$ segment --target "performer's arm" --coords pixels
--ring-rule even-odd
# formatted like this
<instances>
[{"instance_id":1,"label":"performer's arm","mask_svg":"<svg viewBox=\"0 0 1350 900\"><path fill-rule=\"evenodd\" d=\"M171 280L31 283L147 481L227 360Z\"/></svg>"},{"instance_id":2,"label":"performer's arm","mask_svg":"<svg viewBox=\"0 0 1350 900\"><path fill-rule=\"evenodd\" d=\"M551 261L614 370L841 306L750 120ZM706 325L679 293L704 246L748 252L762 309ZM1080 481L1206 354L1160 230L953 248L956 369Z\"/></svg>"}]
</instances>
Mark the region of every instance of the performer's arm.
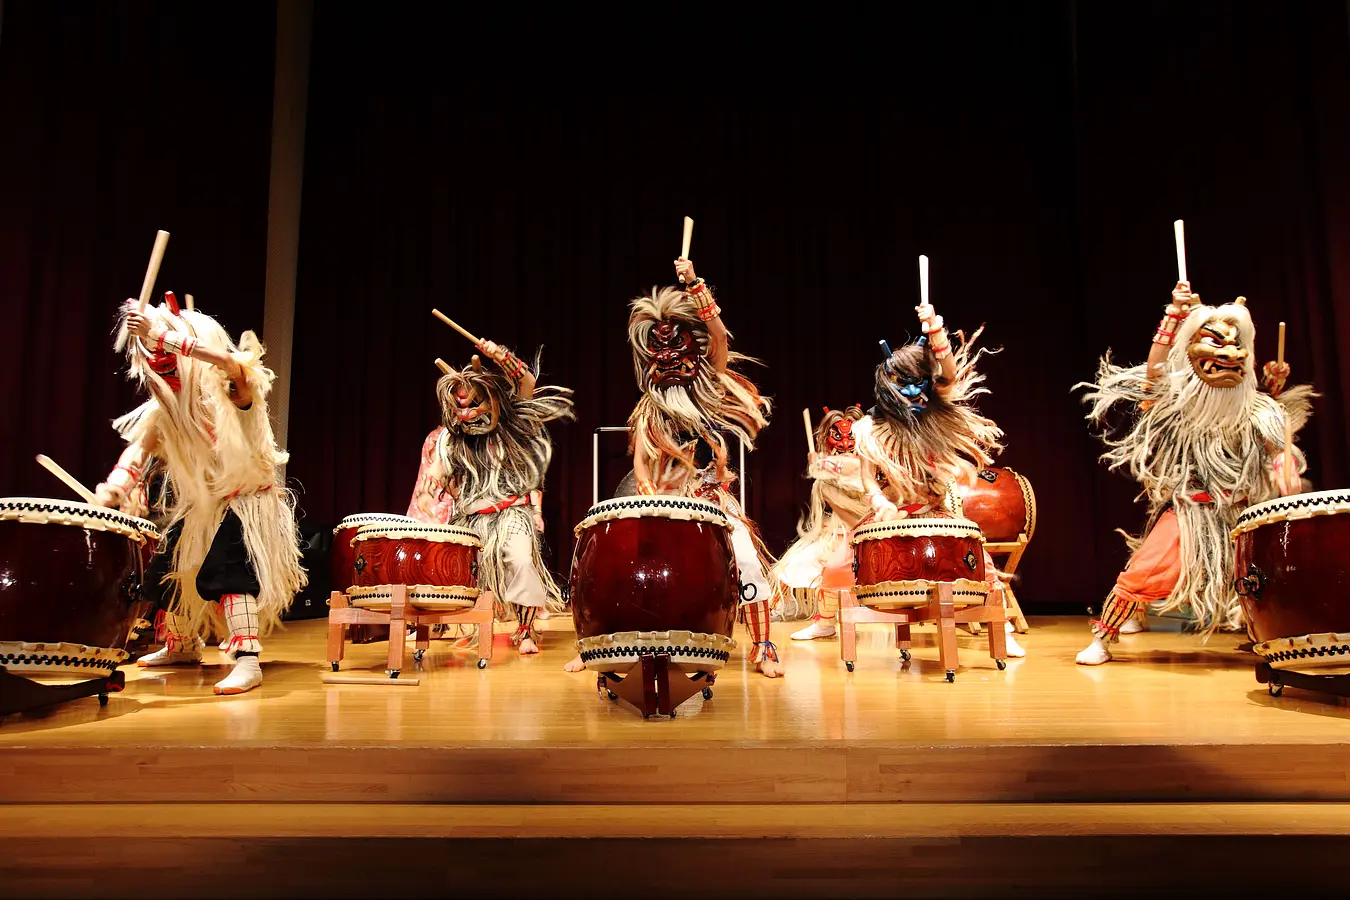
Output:
<instances>
[{"instance_id":1,"label":"performer's arm","mask_svg":"<svg viewBox=\"0 0 1350 900\"><path fill-rule=\"evenodd\" d=\"M154 430L150 428L140 440L129 443L120 456L117 464L105 481L96 486L95 492L97 504L109 508L119 508L127 498L143 485L146 473L154 452L158 447L158 439Z\"/></svg>"},{"instance_id":2,"label":"performer's arm","mask_svg":"<svg viewBox=\"0 0 1350 900\"><path fill-rule=\"evenodd\" d=\"M941 316L937 315L931 303L915 307L919 317L921 328L928 339L928 346L941 365L941 384L936 387L940 393L945 393L955 382L957 372L954 357L947 332Z\"/></svg>"},{"instance_id":3,"label":"performer's arm","mask_svg":"<svg viewBox=\"0 0 1350 900\"><path fill-rule=\"evenodd\" d=\"M545 523L542 514L543 493L542 490L530 491L530 501L534 516L534 523L537 531L541 533L545 530Z\"/></svg>"},{"instance_id":4,"label":"performer's arm","mask_svg":"<svg viewBox=\"0 0 1350 900\"><path fill-rule=\"evenodd\" d=\"M1165 308L1164 315L1155 333L1147 361L1147 376L1150 384L1165 372L1165 365L1179 328L1189 314L1191 306L1201 302L1199 295L1191 292L1189 282L1179 281L1172 294L1172 303Z\"/></svg>"},{"instance_id":5,"label":"performer's arm","mask_svg":"<svg viewBox=\"0 0 1350 900\"><path fill-rule=\"evenodd\" d=\"M885 521L897 517L898 509L884 494L876 477L874 465L864 461L861 472L863 486L871 506L878 520Z\"/></svg>"},{"instance_id":6,"label":"performer's arm","mask_svg":"<svg viewBox=\"0 0 1350 900\"><path fill-rule=\"evenodd\" d=\"M640 428L633 431L633 456L634 474L639 493L643 495L653 495L657 493L651 474L646 440Z\"/></svg>"},{"instance_id":7,"label":"performer's arm","mask_svg":"<svg viewBox=\"0 0 1350 900\"><path fill-rule=\"evenodd\" d=\"M479 346L482 352L499 365L516 386L516 394L522 399L531 399L536 385L536 377L523 360L513 354L508 348L484 339Z\"/></svg>"},{"instance_id":8,"label":"performer's arm","mask_svg":"<svg viewBox=\"0 0 1350 900\"><path fill-rule=\"evenodd\" d=\"M698 309L700 318L706 323L709 333L708 356L718 374L726 372L729 352L729 333L720 316L720 308L717 304L711 289L701 278L697 277L691 261L683 258L675 260L676 272L684 284L686 291L694 301Z\"/></svg>"},{"instance_id":9,"label":"performer's arm","mask_svg":"<svg viewBox=\"0 0 1350 900\"><path fill-rule=\"evenodd\" d=\"M199 344L197 339L185 333L155 327L150 318L134 310L127 313L127 326L129 331L137 335L149 346L183 356L203 361L224 371L229 378L231 385L230 392L232 404L241 409L247 409L253 402L253 392L243 366L229 354Z\"/></svg>"},{"instance_id":10,"label":"performer's arm","mask_svg":"<svg viewBox=\"0 0 1350 900\"><path fill-rule=\"evenodd\" d=\"M1292 471L1286 471L1286 455L1282 448L1268 442L1266 448L1271 460L1271 472L1272 480L1282 496L1291 496L1302 492L1302 482L1301 473L1306 470L1306 459L1300 450L1295 446L1289 455L1293 458Z\"/></svg>"}]
</instances>

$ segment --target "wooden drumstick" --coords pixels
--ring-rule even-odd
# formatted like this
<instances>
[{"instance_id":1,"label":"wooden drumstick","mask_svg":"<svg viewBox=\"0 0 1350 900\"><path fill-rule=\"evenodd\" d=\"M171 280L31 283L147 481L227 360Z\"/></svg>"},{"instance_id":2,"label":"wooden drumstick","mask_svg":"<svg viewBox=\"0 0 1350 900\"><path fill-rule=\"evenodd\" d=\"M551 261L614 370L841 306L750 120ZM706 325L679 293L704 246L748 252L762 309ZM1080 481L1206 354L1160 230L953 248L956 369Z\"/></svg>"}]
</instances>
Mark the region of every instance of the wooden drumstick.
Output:
<instances>
[{"instance_id":1,"label":"wooden drumstick","mask_svg":"<svg viewBox=\"0 0 1350 900\"><path fill-rule=\"evenodd\" d=\"M921 305L929 305L929 261L927 255L919 255L919 269L921 296Z\"/></svg>"},{"instance_id":2,"label":"wooden drumstick","mask_svg":"<svg viewBox=\"0 0 1350 900\"><path fill-rule=\"evenodd\" d=\"M691 245L694 221L691 217L685 216L683 223L683 229L681 259L688 260ZM683 275L679 278L683 283Z\"/></svg>"},{"instance_id":3,"label":"wooden drumstick","mask_svg":"<svg viewBox=\"0 0 1350 900\"><path fill-rule=\"evenodd\" d=\"M418 686L421 679L416 677L408 678L397 678L370 676L356 676L328 675L321 675L321 682L325 684L344 685L409 686Z\"/></svg>"},{"instance_id":4,"label":"wooden drumstick","mask_svg":"<svg viewBox=\"0 0 1350 900\"><path fill-rule=\"evenodd\" d=\"M814 435L809 408L803 408L803 417L806 433L809 452L814 455L817 451L814 442Z\"/></svg>"},{"instance_id":5,"label":"wooden drumstick","mask_svg":"<svg viewBox=\"0 0 1350 900\"><path fill-rule=\"evenodd\" d=\"M192 294L185 294L186 309L190 311L194 311L195 309L194 299Z\"/></svg>"},{"instance_id":6,"label":"wooden drumstick","mask_svg":"<svg viewBox=\"0 0 1350 900\"><path fill-rule=\"evenodd\" d=\"M440 358L435 359L435 364L443 374L448 375L452 373L452 368Z\"/></svg>"},{"instance_id":7,"label":"wooden drumstick","mask_svg":"<svg viewBox=\"0 0 1350 900\"><path fill-rule=\"evenodd\" d=\"M50 458L39 453L35 460L63 482L86 502L92 505L98 505L96 495L78 481Z\"/></svg>"},{"instance_id":8,"label":"wooden drumstick","mask_svg":"<svg viewBox=\"0 0 1350 900\"><path fill-rule=\"evenodd\" d=\"M433 309L432 312L434 316L457 331L477 347L483 342L437 309Z\"/></svg>"},{"instance_id":9,"label":"wooden drumstick","mask_svg":"<svg viewBox=\"0 0 1350 900\"><path fill-rule=\"evenodd\" d=\"M139 304L138 311L143 313L154 287L170 235L167 231L159 230L157 234L139 298Z\"/></svg>"},{"instance_id":10,"label":"wooden drumstick","mask_svg":"<svg viewBox=\"0 0 1350 900\"><path fill-rule=\"evenodd\" d=\"M1293 436L1291 419L1286 411L1284 423L1284 466L1286 486L1291 484L1290 479L1294 473ZM1277 349L1277 365L1283 366L1285 353L1286 323L1281 321L1279 325Z\"/></svg>"},{"instance_id":11,"label":"wooden drumstick","mask_svg":"<svg viewBox=\"0 0 1350 900\"><path fill-rule=\"evenodd\" d=\"M1178 281L1188 282L1185 244L1184 221L1180 219L1174 221L1174 226L1178 271Z\"/></svg>"},{"instance_id":12,"label":"wooden drumstick","mask_svg":"<svg viewBox=\"0 0 1350 900\"><path fill-rule=\"evenodd\" d=\"M1283 365L1285 355L1286 333L1286 322L1279 322L1277 350L1277 364Z\"/></svg>"}]
</instances>

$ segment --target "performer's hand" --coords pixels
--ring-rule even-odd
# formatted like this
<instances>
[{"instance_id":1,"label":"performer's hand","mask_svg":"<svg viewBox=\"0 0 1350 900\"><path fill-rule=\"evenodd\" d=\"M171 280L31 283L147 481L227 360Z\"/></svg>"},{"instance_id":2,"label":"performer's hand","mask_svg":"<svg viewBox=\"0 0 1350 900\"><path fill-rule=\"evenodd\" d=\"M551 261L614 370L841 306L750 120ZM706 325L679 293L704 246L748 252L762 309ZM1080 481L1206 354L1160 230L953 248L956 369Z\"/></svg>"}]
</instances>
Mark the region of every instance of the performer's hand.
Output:
<instances>
[{"instance_id":1,"label":"performer's hand","mask_svg":"<svg viewBox=\"0 0 1350 900\"><path fill-rule=\"evenodd\" d=\"M97 505L107 508L116 509L120 507L121 501L121 496L105 484L99 484L95 491L95 500Z\"/></svg>"},{"instance_id":2,"label":"performer's hand","mask_svg":"<svg viewBox=\"0 0 1350 900\"><path fill-rule=\"evenodd\" d=\"M150 335L151 327L151 320L142 313L137 310L133 310L127 313L126 321L129 332L142 338L146 338Z\"/></svg>"},{"instance_id":3,"label":"performer's hand","mask_svg":"<svg viewBox=\"0 0 1350 900\"><path fill-rule=\"evenodd\" d=\"M479 349L487 356L495 362L500 363L506 359L509 351L504 347L489 340L482 340L479 344Z\"/></svg>"},{"instance_id":4,"label":"performer's hand","mask_svg":"<svg viewBox=\"0 0 1350 900\"><path fill-rule=\"evenodd\" d=\"M1283 389L1291 370L1289 364L1272 361L1263 364L1263 383L1270 394L1276 397Z\"/></svg>"},{"instance_id":5,"label":"performer's hand","mask_svg":"<svg viewBox=\"0 0 1350 900\"><path fill-rule=\"evenodd\" d=\"M820 453L813 451L808 451L808 466L815 466L820 460Z\"/></svg>"},{"instance_id":6,"label":"performer's hand","mask_svg":"<svg viewBox=\"0 0 1350 900\"><path fill-rule=\"evenodd\" d=\"M545 531L545 522L540 512L536 510L534 514L534 525L537 532L542 533Z\"/></svg>"},{"instance_id":7,"label":"performer's hand","mask_svg":"<svg viewBox=\"0 0 1350 900\"><path fill-rule=\"evenodd\" d=\"M1180 312L1187 312L1192 305L1199 305L1201 302L1200 295L1191 292L1189 281L1178 281L1176 287L1172 293L1172 304Z\"/></svg>"},{"instance_id":8,"label":"performer's hand","mask_svg":"<svg viewBox=\"0 0 1350 900\"><path fill-rule=\"evenodd\" d=\"M679 258L674 261L675 270L678 278L683 283L687 285L692 285L697 279L693 264L690 260L683 258Z\"/></svg>"},{"instance_id":9,"label":"performer's hand","mask_svg":"<svg viewBox=\"0 0 1350 900\"><path fill-rule=\"evenodd\" d=\"M942 331L944 327L942 318L935 313L934 307L930 304L923 304L915 308L919 318L922 331L928 336Z\"/></svg>"}]
</instances>

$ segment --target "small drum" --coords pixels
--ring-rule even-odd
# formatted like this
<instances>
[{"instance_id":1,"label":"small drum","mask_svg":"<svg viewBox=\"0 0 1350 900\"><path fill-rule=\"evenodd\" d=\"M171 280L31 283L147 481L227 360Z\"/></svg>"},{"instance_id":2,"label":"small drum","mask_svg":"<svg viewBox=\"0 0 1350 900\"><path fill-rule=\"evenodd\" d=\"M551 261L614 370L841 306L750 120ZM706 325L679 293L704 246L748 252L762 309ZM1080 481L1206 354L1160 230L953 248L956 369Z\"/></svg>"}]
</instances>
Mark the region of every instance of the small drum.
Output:
<instances>
[{"instance_id":1,"label":"small drum","mask_svg":"<svg viewBox=\"0 0 1350 900\"><path fill-rule=\"evenodd\" d=\"M595 505L575 530L578 537L570 577L570 596L581 659L588 668L602 673L618 671L638 662L643 654L669 654L671 664L696 673L722 668L735 644L732 630L741 592L727 514L715 504L684 497L618 497Z\"/></svg>"},{"instance_id":2,"label":"small drum","mask_svg":"<svg viewBox=\"0 0 1350 900\"><path fill-rule=\"evenodd\" d=\"M860 526L854 534L856 595L862 605L881 611L928 606L930 599L930 584L938 582L954 583L954 602L957 607L984 604L988 592L981 529L971 520L950 518L909 518Z\"/></svg>"},{"instance_id":3,"label":"small drum","mask_svg":"<svg viewBox=\"0 0 1350 900\"><path fill-rule=\"evenodd\" d=\"M1037 509L1035 495L1030 482L1023 476L1009 468L987 468L980 471L973 484L960 486L963 516L979 525L987 541L997 543L1016 542L1023 534L1029 542L1035 531Z\"/></svg>"},{"instance_id":4,"label":"small drum","mask_svg":"<svg viewBox=\"0 0 1350 900\"><path fill-rule=\"evenodd\" d=\"M475 531L455 526L410 521L401 523L364 525L358 528L354 539L356 583L348 592L353 606L381 610L389 610L391 595L386 585L408 585L410 604L425 610L448 610L472 607L478 598L477 577L477 558L481 543Z\"/></svg>"},{"instance_id":5,"label":"small drum","mask_svg":"<svg viewBox=\"0 0 1350 900\"><path fill-rule=\"evenodd\" d=\"M1235 587L1256 643L1253 649L1273 668L1327 674L1350 674L1350 559L1345 550L1350 543L1350 490L1305 493L1253 505L1241 514L1233 534L1236 544Z\"/></svg>"},{"instance_id":6,"label":"small drum","mask_svg":"<svg viewBox=\"0 0 1350 900\"><path fill-rule=\"evenodd\" d=\"M0 498L0 665L14 673L95 677L111 673L128 655L124 649L133 626L146 610L140 585L159 534L151 522L118 511L82 503L30 498Z\"/></svg>"}]
</instances>

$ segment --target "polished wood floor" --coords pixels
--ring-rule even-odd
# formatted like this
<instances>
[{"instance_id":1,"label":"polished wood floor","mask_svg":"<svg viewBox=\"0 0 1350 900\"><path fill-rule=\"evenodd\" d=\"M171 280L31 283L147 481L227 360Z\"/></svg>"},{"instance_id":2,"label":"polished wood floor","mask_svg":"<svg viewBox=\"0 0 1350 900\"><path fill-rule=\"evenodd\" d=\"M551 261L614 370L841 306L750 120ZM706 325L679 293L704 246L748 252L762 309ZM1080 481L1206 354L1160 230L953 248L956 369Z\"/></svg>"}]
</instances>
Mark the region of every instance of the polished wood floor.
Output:
<instances>
[{"instance_id":1,"label":"polished wood floor","mask_svg":"<svg viewBox=\"0 0 1350 900\"><path fill-rule=\"evenodd\" d=\"M713 700L690 699L674 720L643 720L626 708L598 699L593 675L563 673L562 666L572 654L569 618L548 620L542 654L520 658L498 633L494 661L485 671L474 668L474 653L434 641L420 672L409 662L404 674L422 678L418 687L324 685L324 621L294 622L266 643L264 686L240 698L215 697L210 686L227 671L212 650L202 668L145 670L127 666L128 688L101 710L92 698L0 720L0 751L7 747L60 748L201 746L492 747L602 743L607 746L769 742L796 746L885 744L889 746L1306 744L1341 743L1350 732L1350 705L1339 699L1290 689L1276 699L1253 679L1254 656L1238 650L1239 637L1222 634L1205 643L1193 636L1159 631L1129 636L1119 646L1118 661L1094 669L1074 665L1073 656L1088 640L1085 619L1033 619L1031 633L1019 637L1029 654L997 672L979 637L961 635L963 668L954 684L944 684L931 632L918 632L912 664L901 665L885 626L861 626L858 669L849 675L838 658L838 641L792 642L787 636L797 623L773 626L789 672L773 681L754 673L739 653L719 675ZM383 643L349 647L343 673L382 675L385 650Z\"/></svg>"}]
</instances>

